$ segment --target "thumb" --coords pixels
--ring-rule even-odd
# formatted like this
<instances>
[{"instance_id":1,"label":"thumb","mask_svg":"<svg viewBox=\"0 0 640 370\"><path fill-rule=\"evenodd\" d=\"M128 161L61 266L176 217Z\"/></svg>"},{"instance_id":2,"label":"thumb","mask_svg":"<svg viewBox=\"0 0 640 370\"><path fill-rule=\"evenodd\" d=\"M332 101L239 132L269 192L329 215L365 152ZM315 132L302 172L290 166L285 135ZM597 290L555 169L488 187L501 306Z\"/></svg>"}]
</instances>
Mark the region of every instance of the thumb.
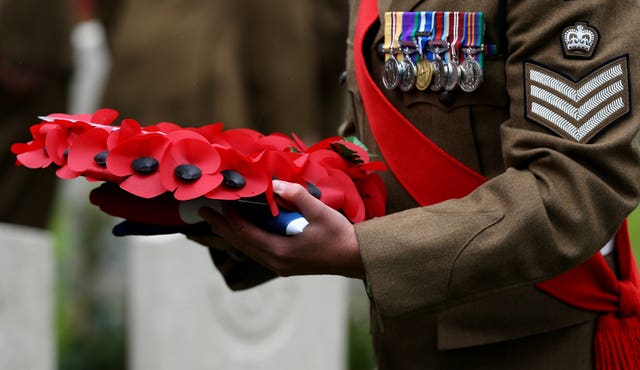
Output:
<instances>
[{"instance_id":1,"label":"thumb","mask_svg":"<svg viewBox=\"0 0 640 370\"><path fill-rule=\"evenodd\" d=\"M279 180L272 180L273 191L285 201L293 205L306 219L311 220L320 217L327 206L310 193L300 184L287 182Z\"/></svg>"}]
</instances>

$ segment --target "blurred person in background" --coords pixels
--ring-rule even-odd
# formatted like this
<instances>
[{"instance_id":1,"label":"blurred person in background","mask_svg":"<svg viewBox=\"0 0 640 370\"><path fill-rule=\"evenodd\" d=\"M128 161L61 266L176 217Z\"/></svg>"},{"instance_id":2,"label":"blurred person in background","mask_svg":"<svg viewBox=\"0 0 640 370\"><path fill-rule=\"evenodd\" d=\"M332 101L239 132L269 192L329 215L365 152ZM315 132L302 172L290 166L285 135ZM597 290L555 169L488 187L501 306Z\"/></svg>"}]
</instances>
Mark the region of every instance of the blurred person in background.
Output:
<instances>
[{"instance_id":1,"label":"blurred person in background","mask_svg":"<svg viewBox=\"0 0 640 370\"><path fill-rule=\"evenodd\" d=\"M103 105L120 111L121 116L139 119L144 125L166 120L190 126L220 121L228 128L247 127L266 133L278 131L312 139L335 134L345 98L338 82L340 74L344 69L347 11L347 2L336 0L317 2L287 0L238 2L216 0L182 1L122 0L113 31L112 46L113 63L111 77L106 90Z\"/></svg>"},{"instance_id":2,"label":"blurred person in background","mask_svg":"<svg viewBox=\"0 0 640 370\"><path fill-rule=\"evenodd\" d=\"M44 228L47 224L56 186L55 174L49 170L35 171L16 166L15 157L9 150L12 143L25 142L29 139L29 126L37 122L37 116L54 112L65 112L67 108L67 92L72 66L69 36L72 20L69 1L63 0L50 0L46 1L34 0L0 0L0 149L0 167L2 174L0 181L0 222L5 222Z\"/></svg>"}]
</instances>

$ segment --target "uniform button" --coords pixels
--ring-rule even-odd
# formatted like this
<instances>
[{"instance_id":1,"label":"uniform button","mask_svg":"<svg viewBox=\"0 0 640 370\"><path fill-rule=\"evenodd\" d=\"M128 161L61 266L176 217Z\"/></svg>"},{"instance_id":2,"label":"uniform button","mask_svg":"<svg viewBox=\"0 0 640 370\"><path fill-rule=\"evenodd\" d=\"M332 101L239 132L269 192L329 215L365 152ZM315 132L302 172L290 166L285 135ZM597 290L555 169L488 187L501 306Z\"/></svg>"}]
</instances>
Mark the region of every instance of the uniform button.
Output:
<instances>
[{"instance_id":1,"label":"uniform button","mask_svg":"<svg viewBox=\"0 0 640 370\"><path fill-rule=\"evenodd\" d=\"M338 83L339 81L339 86L344 86L346 82L347 78L347 73L348 72L344 71L340 74L339 78Z\"/></svg>"}]
</instances>

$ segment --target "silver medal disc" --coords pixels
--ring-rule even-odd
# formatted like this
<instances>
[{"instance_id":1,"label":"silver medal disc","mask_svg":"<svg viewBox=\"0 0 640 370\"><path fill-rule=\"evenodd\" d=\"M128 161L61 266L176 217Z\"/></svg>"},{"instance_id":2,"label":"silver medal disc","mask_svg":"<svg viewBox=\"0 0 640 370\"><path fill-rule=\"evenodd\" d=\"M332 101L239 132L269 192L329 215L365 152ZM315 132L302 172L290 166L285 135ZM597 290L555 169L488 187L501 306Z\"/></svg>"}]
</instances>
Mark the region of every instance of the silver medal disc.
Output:
<instances>
[{"instance_id":1,"label":"silver medal disc","mask_svg":"<svg viewBox=\"0 0 640 370\"><path fill-rule=\"evenodd\" d=\"M399 86L402 91L406 92L411 90L415 85L417 77L417 69L414 63L409 59L405 57L401 63L403 71L400 81Z\"/></svg>"},{"instance_id":2,"label":"silver medal disc","mask_svg":"<svg viewBox=\"0 0 640 370\"><path fill-rule=\"evenodd\" d=\"M393 56L385 62L384 67L382 79L384 87L389 90L395 89L399 85L404 68L398 60Z\"/></svg>"},{"instance_id":3,"label":"silver medal disc","mask_svg":"<svg viewBox=\"0 0 640 370\"><path fill-rule=\"evenodd\" d=\"M453 61L449 61L449 62L445 64L445 68L446 82L444 88L446 91L450 91L454 90L457 86L460 79L460 71L457 64Z\"/></svg>"},{"instance_id":4,"label":"silver medal disc","mask_svg":"<svg viewBox=\"0 0 640 370\"><path fill-rule=\"evenodd\" d=\"M460 66L461 75L459 85L462 90L466 92L471 92L475 90L482 84L483 80L483 73L482 68L476 60L472 59L466 59Z\"/></svg>"},{"instance_id":5,"label":"silver medal disc","mask_svg":"<svg viewBox=\"0 0 640 370\"><path fill-rule=\"evenodd\" d=\"M441 58L435 58L432 63L434 69L432 82L430 88L433 91L439 91L445 86L446 80L445 68L445 64Z\"/></svg>"}]
</instances>

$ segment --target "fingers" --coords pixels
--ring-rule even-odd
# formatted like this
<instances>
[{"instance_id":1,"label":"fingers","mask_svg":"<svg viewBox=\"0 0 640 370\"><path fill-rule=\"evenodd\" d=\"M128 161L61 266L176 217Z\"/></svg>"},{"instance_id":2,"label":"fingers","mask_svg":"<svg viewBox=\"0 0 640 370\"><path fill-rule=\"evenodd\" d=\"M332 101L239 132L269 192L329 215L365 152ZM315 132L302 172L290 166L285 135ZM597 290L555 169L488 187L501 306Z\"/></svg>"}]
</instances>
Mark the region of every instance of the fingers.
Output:
<instances>
[{"instance_id":1,"label":"fingers","mask_svg":"<svg viewBox=\"0 0 640 370\"><path fill-rule=\"evenodd\" d=\"M202 208L199 213L210 225L213 232L221 236L229 246L229 250L236 250L257 261L262 262L268 259L268 246L273 244L273 238L280 237L269 233L252 224L240 215L231 206L223 205L223 215L208 208ZM241 260L244 256L234 252L233 257Z\"/></svg>"},{"instance_id":2,"label":"fingers","mask_svg":"<svg viewBox=\"0 0 640 370\"><path fill-rule=\"evenodd\" d=\"M287 202L292 203L303 216L310 221L322 216L327 206L308 192L304 187L298 184L286 182L278 180L273 180L273 191Z\"/></svg>"}]
</instances>

